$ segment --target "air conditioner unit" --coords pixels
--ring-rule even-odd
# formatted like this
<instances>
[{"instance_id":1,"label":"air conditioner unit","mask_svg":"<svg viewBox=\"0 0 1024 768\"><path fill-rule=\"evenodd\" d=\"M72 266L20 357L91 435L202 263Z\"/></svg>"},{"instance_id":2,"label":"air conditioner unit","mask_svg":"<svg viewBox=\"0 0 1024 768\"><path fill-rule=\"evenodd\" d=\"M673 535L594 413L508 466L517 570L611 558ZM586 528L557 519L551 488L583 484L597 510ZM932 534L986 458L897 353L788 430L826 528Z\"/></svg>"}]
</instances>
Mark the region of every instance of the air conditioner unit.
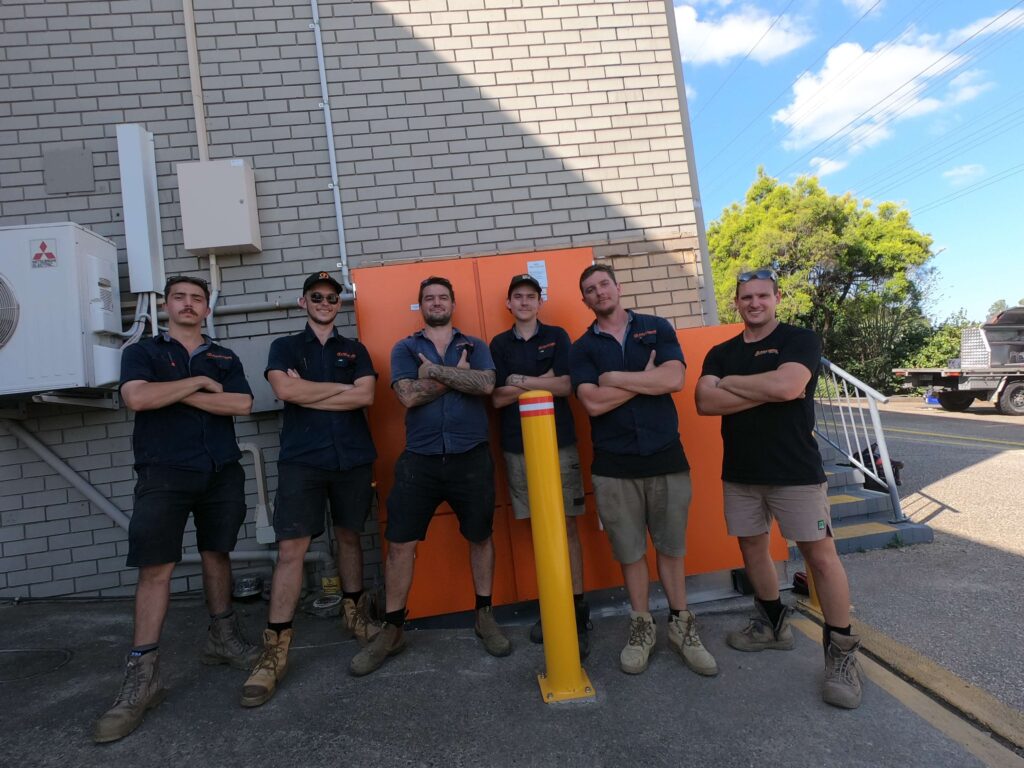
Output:
<instances>
[{"instance_id":1,"label":"air conditioner unit","mask_svg":"<svg viewBox=\"0 0 1024 768\"><path fill-rule=\"evenodd\" d=\"M111 241L73 223L52 223L0 228L0 395L102 387L118 382L121 340L116 335L122 330L116 247Z\"/></svg>"}]
</instances>

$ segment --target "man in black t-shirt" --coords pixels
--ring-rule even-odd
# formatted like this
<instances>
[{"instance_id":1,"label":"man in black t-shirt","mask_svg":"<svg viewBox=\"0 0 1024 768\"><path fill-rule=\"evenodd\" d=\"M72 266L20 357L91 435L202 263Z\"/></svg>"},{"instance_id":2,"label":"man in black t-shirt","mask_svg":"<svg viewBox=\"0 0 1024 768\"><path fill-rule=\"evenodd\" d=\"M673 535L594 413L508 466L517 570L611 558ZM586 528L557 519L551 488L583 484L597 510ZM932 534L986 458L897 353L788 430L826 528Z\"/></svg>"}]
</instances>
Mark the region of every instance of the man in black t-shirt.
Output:
<instances>
[{"instance_id":1,"label":"man in black t-shirt","mask_svg":"<svg viewBox=\"0 0 1024 768\"><path fill-rule=\"evenodd\" d=\"M855 709L861 701L861 685L856 653L861 641L850 630L848 581L834 544L825 476L815 438L813 397L820 363L820 345L814 332L779 322L775 312L780 297L776 274L768 268L739 274L734 303L745 325L743 333L714 347L707 355L696 391L697 409L703 415L722 415L723 473L726 524L731 535L737 536L748 577L754 589L756 614L745 629L728 634L727 644L740 651L787 650L794 646L788 608L781 603L776 571L769 552L769 529L774 518L786 538L795 541L814 579L825 620L823 639L826 667L822 699L835 706Z\"/></svg>"},{"instance_id":2,"label":"man in black t-shirt","mask_svg":"<svg viewBox=\"0 0 1024 768\"><path fill-rule=\"evenodd\" d=\"M658 572L669 603L668 636L670 647L699 675L716 676L719 667L700 641L693 613L687 607L685 568L686 529L691 495L689 469L678 430L678 415L671 395L684 387L685 363L675 331L665 319L624 309L620 304L621 289L611 268L597 263L584 270L579 281L584 304L595 314L595 321L571 347L570 368L572 386L590 418L594 455L591 471L598 513L619 563L631 606L629 638L620 655L620 668L630 675L644 672L656 639L655 622L649 610L649 576L646 551L648 533L656 551Z\"/></svg>"}]
</instances>

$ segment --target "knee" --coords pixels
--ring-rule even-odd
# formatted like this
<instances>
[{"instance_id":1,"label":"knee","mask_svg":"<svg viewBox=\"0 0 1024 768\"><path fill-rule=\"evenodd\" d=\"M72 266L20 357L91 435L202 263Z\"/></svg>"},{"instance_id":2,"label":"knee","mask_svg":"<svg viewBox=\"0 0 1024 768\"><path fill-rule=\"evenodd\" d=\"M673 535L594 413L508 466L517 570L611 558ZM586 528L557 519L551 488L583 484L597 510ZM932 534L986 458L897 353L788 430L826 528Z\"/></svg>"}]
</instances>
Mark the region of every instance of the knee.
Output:
<instances>
[{"instance_id":1,"label":"knee","mask_svg":"<svg viewBox=\"0 0 1024 768\"><path fill-rule=\"evenodd\" d=\"M278 542L278 562L287 565L302 561L309 546L309 539L305 538L298 539L289 539Z\"/></svg>"},{"instance_id":2,"label":"knee","mask_svg":"<svg viewBox=\"0 0 1024 768\"><path fill-rule=\"evenodd\" d=\"M827 576L842 568L837 552L831 539L825 539L818 542L800 547L804 560L813 572Z\"/></svg>"},{"instance_id":3,"label":"knee","mask_svg":"<svg viewBox=\"0 0 1024 768\"><path fill-rule=\"evenodd\" d=\"M414 541L410 542L390 542L388 548L388 553L387 558L389 562L399 562L411 560L415 557L417 542Z\"/></svg>"},{"instance_id":4,"label":"knee","mask_svg":"<svg viewBox=\"0 0 1024 768\"><path fill-rule=\"evenodd\" d=\"M162 585L169 587L171 576L173 572L175 563L153 566L145 566L139 569L139 584L143 586L152 587L158 587Z\"/></svg>"},{"instance_id":5,"label":"knee","mask_svg":"<svg viewBox=\"0 0 1024 768\"><path fill-rule=\"evenodd\" d=\"M770 556L769 541L768 537L764 535L750 537L738 537L738 543L742 554L745 559L755 558L759 556Z\"/></svg>"},{"instance_id":6,"label":"knee","mask_svg":"<svg viewBox=\"0 0 1024 768\"><path fill-rule=\"evenodd\" d=\"M340 545L350 547L361 547L361 536L359 532L347 528L335 527L335 536Z\"/></svg>"}]
</instances>

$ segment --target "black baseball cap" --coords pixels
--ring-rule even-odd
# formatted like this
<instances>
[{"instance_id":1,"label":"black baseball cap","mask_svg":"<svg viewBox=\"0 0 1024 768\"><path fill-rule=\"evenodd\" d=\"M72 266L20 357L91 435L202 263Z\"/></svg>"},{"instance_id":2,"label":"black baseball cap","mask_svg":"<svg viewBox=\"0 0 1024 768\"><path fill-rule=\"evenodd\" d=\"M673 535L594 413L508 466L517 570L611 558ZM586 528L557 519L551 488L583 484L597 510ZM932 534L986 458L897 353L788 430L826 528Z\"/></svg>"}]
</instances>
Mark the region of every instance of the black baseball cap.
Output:
<instances>
[{"instance_id":1,"label":"black baseball cap","mask_svg":"<svg viewBox=\"0 0 1024 768\"><path fill-rule=\"evenodd\" d=\"M319 283L328 283L340 294L343 290L343 286L326 271L320 271L309 275L304 282L302 291L305 293L313 286Z\"/></svg>"},{"instance_id":2,"label":"black baseball cap","mask_svg":"<svg viewBox=\"0 0 1024 768\"><path fill-rule=\"evenodd\" d=\"M510 298L513 291L516 287L522 284L529 284L534 287L539 295L543 294L542 288L538 280L528 273L514 275L510 282L506 298Z\"/></svg>"}]
</instances>

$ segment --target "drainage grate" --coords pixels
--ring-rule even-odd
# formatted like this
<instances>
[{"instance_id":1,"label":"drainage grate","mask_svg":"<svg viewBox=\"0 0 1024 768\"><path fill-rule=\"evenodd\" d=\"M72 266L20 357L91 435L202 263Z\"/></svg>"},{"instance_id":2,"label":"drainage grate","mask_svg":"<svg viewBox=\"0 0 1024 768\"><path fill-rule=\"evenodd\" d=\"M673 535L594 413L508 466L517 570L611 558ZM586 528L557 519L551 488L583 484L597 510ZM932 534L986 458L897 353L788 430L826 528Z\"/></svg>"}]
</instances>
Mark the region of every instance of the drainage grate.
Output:
<instances>
[{"instance_id":1,"label":"drainage grate","mask_svg":"<svg viewBox=\"0 0 1024 768\"><path fill-rule=\"evenodd\" d=\"M19 307L12 287L4 276L0 274L0 348L4 347L12 338L18 323L19 315Z\"/></svg>"},{"instance_id":2,"label":"drainage grate","mask_svg":"<svg viewBox=\"0 0 1024 768\"><path fill-rule=\"evenodd\" d=\"M9 650L0 650L0 684L32 678L53 672L66 665L72 659L72 651L64 649L11 649Z\"/></svg>"}]
</instances>

